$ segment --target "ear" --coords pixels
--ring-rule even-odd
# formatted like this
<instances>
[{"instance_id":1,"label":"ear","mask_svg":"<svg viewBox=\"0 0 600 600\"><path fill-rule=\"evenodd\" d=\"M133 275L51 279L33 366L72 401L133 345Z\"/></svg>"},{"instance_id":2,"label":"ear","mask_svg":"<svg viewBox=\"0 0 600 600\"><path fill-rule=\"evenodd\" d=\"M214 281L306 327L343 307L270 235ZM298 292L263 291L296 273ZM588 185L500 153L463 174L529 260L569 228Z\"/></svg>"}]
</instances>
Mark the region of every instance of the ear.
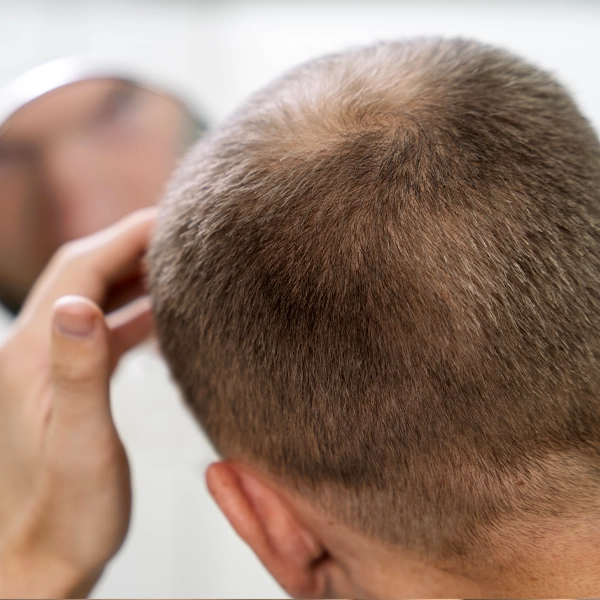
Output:
<instances>
[{"instance_id":1,"label":"ear","mask_svg":"<svg viewBox=\"0 0 600 600\"><path fill-rule=\"evenodd\" d=\"M274 484L270 485L244 466L225 461L212 464L207 470L206 479L209 490L219 507L240 537L250 546L261 561L279 583L290 595L298 597L321 597L328 589L325 565L327 555L317 538L298 519Z\"/></svg>"}]
</instances>

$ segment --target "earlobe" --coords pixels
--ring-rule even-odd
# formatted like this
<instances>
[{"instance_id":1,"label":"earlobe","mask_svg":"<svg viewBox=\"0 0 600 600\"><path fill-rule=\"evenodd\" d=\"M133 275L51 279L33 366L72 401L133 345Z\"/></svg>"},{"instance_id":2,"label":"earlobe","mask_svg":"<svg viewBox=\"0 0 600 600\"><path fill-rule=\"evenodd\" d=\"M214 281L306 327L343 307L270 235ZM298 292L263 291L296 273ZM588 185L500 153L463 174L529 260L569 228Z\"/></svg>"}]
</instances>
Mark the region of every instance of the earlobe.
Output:
<instances>
[{"instance_id":1,"label":"earlobe","mask_svg":"<svg viewBox=\"0 0 600 600\"><path fill-rule=\"evenodd\" d=\"M263 478L244 466L231 462L223 461L211 465L206 472L206 480L210 492L224 514L240 537L247 543L283 588L293 596L320 597L327 588L326 574L321 567L326 554L318 539L297 517L274 485L269 485Z\"/></svg>"}]
</instances>

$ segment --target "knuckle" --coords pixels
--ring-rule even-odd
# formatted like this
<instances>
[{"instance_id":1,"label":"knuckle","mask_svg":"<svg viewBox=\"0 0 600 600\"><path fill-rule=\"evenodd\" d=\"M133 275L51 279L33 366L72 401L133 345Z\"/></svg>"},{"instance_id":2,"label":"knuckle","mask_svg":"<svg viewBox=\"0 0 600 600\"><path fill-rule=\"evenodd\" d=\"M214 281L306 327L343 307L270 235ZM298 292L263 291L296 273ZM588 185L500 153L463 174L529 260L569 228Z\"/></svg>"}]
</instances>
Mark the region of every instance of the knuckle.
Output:
<instances>
[{"instance_id":1,"label":"knuckle","mask_svg":"<svg viewBox=\"0 0 600 600\"><path fill-rule=\"evenodd\" d=\"M71 241L67 242L60 247L57 252L56 255L58 262L67 262L72 259L77 255L77 241Z\"/></svg>"},{"instance_id":2,"label":"knuckle","mask_svg":"<svg viewBox=\"0 0 600 600\"><path fill-rule=\"evenodd\" d=\"M93 234L87 237L81 238L64 243L58 250L55 255L60 263L70 263L82 260L87 256L93 253L94 249L98 245L94 242L99 234Z\"/></svg>"},{"instance_id":3,"label":"knuckle","mask_svg":"<svg viewBox=\"0 0 600 600\"><path fill-rule=\"evenodd\" d=\"M98 386L98 377L97 372L93 369L93 365L74 365L73 363L61 362L57 362L54 369L55 375L55 380L60 384L61 388L67 391L72 391L91 390Z\"/></svg>"},{"instance_id":4,"label":"knuckle","mask_svg":"<svg viewBox=\"0 0 600 600\"><path fill-rule=\"evenodd\" d=\"M77 242L73 241L74 242L68 242L61 246L56 252L52 260L52 266L62 268L75 262L80 258L81 254L80 248Z\"/></svg>"},{"instance_id":5,"label":"knuckle","mask_svg":"<svg viewBox=\"0 0 600 600\"><path fill-rule=\"evenodd\" d=\"M52 263L60 270L73 269L87 270L96 268L94 264L94 257L99 247L97 240L98 233L93 235L68 242L59 248L52 259Z\"/></svg>"}]
</instances>

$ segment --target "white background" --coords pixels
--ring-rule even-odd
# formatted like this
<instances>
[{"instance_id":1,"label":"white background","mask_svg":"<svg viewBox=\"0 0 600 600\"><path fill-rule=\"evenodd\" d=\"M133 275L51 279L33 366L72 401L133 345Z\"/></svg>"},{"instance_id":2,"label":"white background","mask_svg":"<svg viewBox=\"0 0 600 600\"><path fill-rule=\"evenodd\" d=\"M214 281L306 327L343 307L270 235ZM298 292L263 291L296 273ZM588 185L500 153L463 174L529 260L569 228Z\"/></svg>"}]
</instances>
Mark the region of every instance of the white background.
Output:
<instances>
[{"instance_id":1,"label":"white background","mask_svg":"<svg viewBox=\"0 0 600 600\"><path fill-rule=\"evenodd\" d=\"M53 58L84 53L110 57L159 78L188 96L200 107L212 123L217 123L249 94L288 67L319 54L381 39L420 35L462 35L505 46L555 73L570 88L589 119L600 129L600 2L333 2L238 2L95 0L0 1L0 86L26 69ZM150 350L136 352L120 366L113 388L113 408L132 461L135 499L132 526L123 549L109 566L94 595L108 597L152 596L276 597L284 594L229 528L212 503L203 484L203 469L214 457L205 439L180 403L163 364Z\"/></svg>"}]
</instances>

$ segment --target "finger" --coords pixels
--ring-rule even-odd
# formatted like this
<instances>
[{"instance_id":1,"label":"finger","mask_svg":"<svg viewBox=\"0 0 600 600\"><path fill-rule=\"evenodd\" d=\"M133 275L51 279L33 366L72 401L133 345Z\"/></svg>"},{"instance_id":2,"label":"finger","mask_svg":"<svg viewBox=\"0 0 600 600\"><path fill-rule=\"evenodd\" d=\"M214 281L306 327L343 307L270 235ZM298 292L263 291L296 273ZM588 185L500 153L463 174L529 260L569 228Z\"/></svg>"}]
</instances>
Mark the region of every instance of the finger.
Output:
<instances>
[{"instance_id":1,"label":"finger","mask_svg":"<svg viewBox=\"0 0 600 600\"><path fill-rule=\"evenodd\" d=\"M75 296L68 296L60 299L54 304L53 322L50 353L53 391L52 418L60 429L68 433L77 432L78 439L86 442L85 428L94 427L110 418L109 393L110 359L109 334L100 308L89 299Z\"/></svg>"},{"instance_id":2,"label":"finger","mask_svg":"<svg viewBox=\"0 0 600 600\"><path fill-rule=\"evenodd\" d=\"M26 320L31 317L41 322L48 322L54 302L59 298L66 295L78 295L86 297L101 305L111 285L129 275L141 269L141 261L146 249L155 220L155 208L136 212L108 228L86 238L71 243L59 250L34 287L22 313L22 319Z\"/></svg>"},{"instance_id":3,"label":"finger","mask_svg":"<svg viewBox=\"0 0 600 600\"><path fill-rule=\"evenodd\" d=\"M129 350L139 344L148 339L153 330L153 320L150 299L146 296L115 312L108 316L106 320L111 333L111 373L115 367L122 355Z\"/></svg>"}]
</instances>

